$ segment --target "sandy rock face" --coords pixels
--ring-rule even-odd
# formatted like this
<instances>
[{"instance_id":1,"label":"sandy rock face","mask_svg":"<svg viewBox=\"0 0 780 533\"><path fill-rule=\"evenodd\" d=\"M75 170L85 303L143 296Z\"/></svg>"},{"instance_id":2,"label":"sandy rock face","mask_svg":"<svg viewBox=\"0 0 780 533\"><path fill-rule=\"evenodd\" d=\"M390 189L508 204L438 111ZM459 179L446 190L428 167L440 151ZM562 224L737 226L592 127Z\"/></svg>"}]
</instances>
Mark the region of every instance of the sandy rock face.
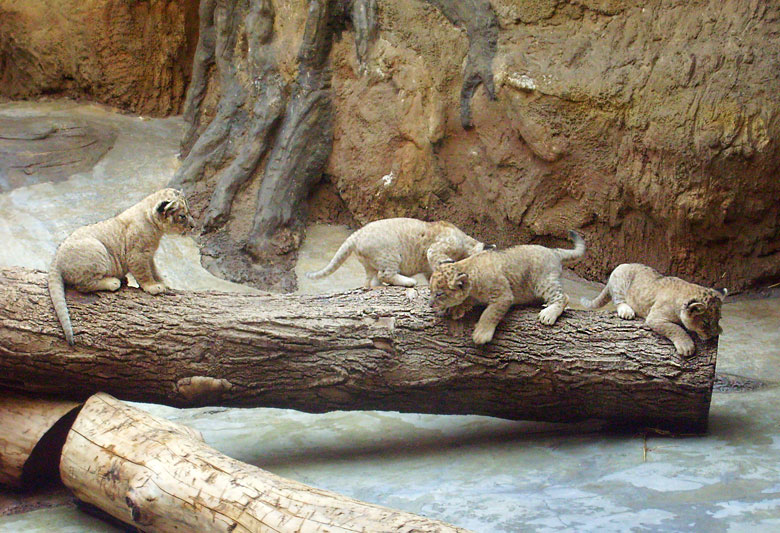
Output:
<instances>
[{"instance_id":1,"label":"sandy rock face","mask_svg":"<svg viewBox=\"0 0 780 533\"><path fill-rule=\"evenodd\" d=\"M323 183L310 194L312 219L354 218L359 224L390 215L450 220L481 239L504 246L528 242L565 246L566 229L579 229L587 238L589 253L575 268L584 276L602 281L618 263L638 261L693 281L733 289L780 279L780 107L777 96L780 91L780 3L751 0L577 0L332 0L330 7L340 20L323 73L333 119L332 146ZM0 95L18 98L44 93L83 95L141 113L163 114L181 111L198 34L198 0L146 2L99 0L57 2L0 0ZM192 147L201 134L208 132L226 95L224 72L232 72L244 100L233 102L236 116L222 117L225 132L218 151L205 142L190 189L195 209L205 211L218 180L235 166L249 174L223 227L234 244L246 239L251 221L270 201L260 193L269 156L259 153L249 164L240 159L241 148L266 135L269 154L284 151L276 126L251 130L252 119L269 113L273 97L259 97L278 85L279 116L291 115L288 103L308 77L300 75L300 53L311 6L325 4L268 0L235 4L242 13L261 6L268 28L260 28L258 18L238 17L225 35L208 34L205 43L226 42L215 60L201 61L199 91L185 116L191 127L183 143L184 169L193 167ZM211 18L234 4L203 2ZM259 81L258 71L273 73L274 84ZM225 256L224 246L215 247L215 257ZM220 27L226 16L217 16L212 27ZM263 43L252 41L260 31ZM304 212L293 204L287 211Z\"/></svg>"},{"instance_id":2,"label":"sandy rock face","mask_svg":"<svg viewBox=\"0 0 780 533\"><path fill-rule=\"evenodd\" d=\"M481 85L472 100L473 130L460 125L458 98L470 38L426 2L400 0L379 3L378 37L371 47L364 75L356 62L349 33L335 46L333 55L336 126L328 174L355 217L362 222L382 217L404 215L452 220L482 239L505 245L532 241L561 244L567 228L579 228L586 236L590 252L577 269L589 278L602 279L620 262L639 261L698 282L735 288L775 278L780 274L780 150L779 64L776 38L780 25L780 4L742 0L681 2L586 1L580 2L492 0L500 28L497 50L492 64L497 100L491 100Z\"/></svg>"},{"instance_id":3,"label":"sandy rock face","mask_svg":"<svg viewBox=\"0 0 780 533\"><path fill-rule=\"evenodd\" d=\"M34 97L45 94L87 98L146 115L168 115L180 112L190 75L193 54L197 40L198 0L127 1L123 0L68 0L52 2L44 0L23 1L0 0L0 96L18 99Z\"/></svg>"}]
</instances>

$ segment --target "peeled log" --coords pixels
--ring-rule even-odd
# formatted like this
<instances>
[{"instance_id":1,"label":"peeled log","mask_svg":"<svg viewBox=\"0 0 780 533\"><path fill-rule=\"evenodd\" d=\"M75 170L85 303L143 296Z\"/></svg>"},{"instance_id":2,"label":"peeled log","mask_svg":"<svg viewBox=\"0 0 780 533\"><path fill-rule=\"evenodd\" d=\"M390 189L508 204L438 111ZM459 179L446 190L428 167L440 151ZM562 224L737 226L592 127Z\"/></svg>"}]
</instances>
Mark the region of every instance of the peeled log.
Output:
<instances>
[{"instance_id":1,"label":"peeled log","mask_svg":"<svg viewBox=\"0 0 780 533\"><path fill-rule=\"evenodd\" d=\"M704 342L696 338L696 355L685 360L677 356L671 343L636 321L624 321L610 313L567 310L552 328L537 321L538 308L514 307L499 327L493 342L485 347L474 347L470 337L478 311L457 322L436 318L426 303L427 290L407 291L394 287L315 296L194 292L173 292L155 297L128 287L115 293L83 295L70 291L67 297L76 336L76 347L68 347L53 311L42 272L18 268L2 268L0 276L0 350L0 388L52 393L78 400L101 390L123 399L186 406L220 405L278 407L313 412L337 410L382 410L444 414L477 414L504 418L567 422L594 418L691 434L706 431L717 352L717 339Z\"/></svg>"},{"instance_id":2,"label":"peeled log","mask_svg":"<svg viewBox=\"0 0 780 533\"><path fill-rule=\"evenodd\" d=\"M26 487L35 482L44 482L56 479L56 466L62 444L70 423L77 413L79 404L75 402L45 400L10 394L5 391L0 398L0 474L0 483L14 487Z\"/></svg>"},{"instance_id":3,"label":"peeled log","mask_svg":"<svg viewBox=\"0 0 780 533\"><path fill-rule=\"evenodd\" d=\"M190 531L202 533L217 532L243 533L269 531L347 532L364 531L410 531L452 533L465 530L412 514L369 504L282 478L258 468L232 459L207 446L195 430L156 417L125 404L106 394L99 393L89 399L74 423L63 448L60 471L63 482L77 497L146 532Z\"/></svg>"}]
</instances>

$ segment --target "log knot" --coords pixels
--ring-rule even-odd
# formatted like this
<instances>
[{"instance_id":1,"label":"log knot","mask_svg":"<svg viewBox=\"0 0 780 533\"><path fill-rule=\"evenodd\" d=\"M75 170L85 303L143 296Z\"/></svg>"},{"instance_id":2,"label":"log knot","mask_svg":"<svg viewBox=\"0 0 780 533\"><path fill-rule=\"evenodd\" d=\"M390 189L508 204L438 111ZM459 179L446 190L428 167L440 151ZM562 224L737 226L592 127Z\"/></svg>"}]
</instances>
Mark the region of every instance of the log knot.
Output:
<instances>
[{"instance_id":1,"label":"log knot","mask_svg":"<svg viewBox=\"0 0 780 533\"><path fill-rule=\"evenodd\" d=\"M125 502L130 510L131 511L131 515L133 522L139 523L141 518L141 509L130 496L126 496Z\"/></svg>"},{"instance_id":2,"label":"log knot","mask_svg":"<svg viewBox=\"0 0 780 533\"><path fill-rule=\"evenodd\" d=\"M176 384L176 392L189 401L196 400L219 400L224 392L232 388L232 383L225 379L219 379L206 376L190 376L178 380Z\"/></svg>"}]
</instances>

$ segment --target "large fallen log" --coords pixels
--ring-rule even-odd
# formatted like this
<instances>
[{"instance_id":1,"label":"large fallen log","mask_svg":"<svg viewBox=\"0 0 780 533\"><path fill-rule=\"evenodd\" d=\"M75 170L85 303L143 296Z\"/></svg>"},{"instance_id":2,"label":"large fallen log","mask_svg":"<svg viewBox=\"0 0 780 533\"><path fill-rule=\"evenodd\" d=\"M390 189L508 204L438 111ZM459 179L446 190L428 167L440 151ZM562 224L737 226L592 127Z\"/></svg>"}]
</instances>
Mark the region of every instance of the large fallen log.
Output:
<instances>
[{"instance_id":1,"label":"large fallen log","mask_svg":"<svg viewBox=\"0 0 780 533\"><path fill-rule=\"evenodd\" d=\"M60 455L60 451L71 422L75 418L80 404L75 402L40 399L5 392L0 395L0 470L0 484L21 488L56 480L56 467Z\"/></svg>"},{"instance_id":2,"label":"large fallen log","mask_svg":"<svg viewBox=\"0 0 780 533\"><path fill-rule=\"evenodd\" d=\"M250 533L270 531L344 532L371 531L409 531L451 533L466 531L435 520L363 502L282 478L259 468L232 459L207 446L195 430L158 418L121 402L106 394L98 393L88 400L74 423L63 448L59 471L63 481L79 499L147 532L189 531L203 533L217 532Z\"/></svg>"},{"instance_id":3,"label":"large fallen log","mask_svg":"<svg viewBox=\"0 0 780 533\"><path fill-rule=\"evenodd\" d=\"M396 287L320 296L177 292L156 296L127 288L114 293L83 295L70 291L68 297L77 345L68 347L50 304L44 273L19 268L0 268L0 387L16 390L53 393L79 401L100 390L124 399L182 406L219 405L280 407L312 412L365 409L447 414L478 414L513 419L528 419L563 422L595 418L680 432L706 431L718 341L696 342L696 355L685 360L677 356L672 345L637 321L625 321L605 312L566 311L552 328L537 323L538 309L513 308L498 329L492 344L475 348L470 338L477 312L458 322L435 318L426 302L426 288L416 296Z\"/></svg>"}]
</instances>

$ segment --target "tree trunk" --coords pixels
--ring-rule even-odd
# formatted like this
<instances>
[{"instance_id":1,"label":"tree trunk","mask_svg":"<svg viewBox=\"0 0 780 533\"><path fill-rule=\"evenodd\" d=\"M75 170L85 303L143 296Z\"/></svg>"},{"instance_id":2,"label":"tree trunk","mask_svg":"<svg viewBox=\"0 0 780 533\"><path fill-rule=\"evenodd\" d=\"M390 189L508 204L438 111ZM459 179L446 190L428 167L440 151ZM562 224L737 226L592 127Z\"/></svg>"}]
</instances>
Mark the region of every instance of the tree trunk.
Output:
<instances>
[{"instance_id":1,"label":"tree trunk","mask_svg":"<svg viewBox=\"0 0 780 533\"><path fill-rule=\"evenodd\" d=\"M482 83L488 96L492 101L496 98L492 67L492 62L496 54L499 29L499 22L491 5L488 0L428 0L428 2L437 7L448 20L457 27L465 29L469 39L469 47L462 75L462 82L460 100L460 114L462 128L469 129L473 127L471 107L471 101L478 86Z\"/></svg>"},{"instance_id":2,"label":"tree trunk","mask_svg":"<svg viewBox=\"0 0 780 533\"><path fill-rule=\"evenodd\" d=\"M89 398L73 425L63 448L60 472L63 481L79 499L147 532L191 531L200 533L219 532L307 531L316 532L393 531L450 532L465 531L435 520L362 502L282 478L258 468L232 459L207 446L197 431L156 417L127 405L104 393Z\"/></svg>"},{"instance_id":3,"label":"tree trunk","mask_svg":"<svg viewBox=\"0 0 780 533\"><path fill-rule=\"evenodd\" d=\"M189 125L182 142L183 162L170 184L185 190L206 234L204 245L210 268L221 272L223 277L261 287L287 291L295 289L295 280L289 273L303 228L306 198L312 185L320 180L332 147L331 71L328 60L334 37L348 25L355 29L358 61L363 61L375 32L376 0L308 0L307 19L294 67L298 70L294 81L281 75L294 66L279 63L274 31L276 14L271 0L246 1L200 0L200 36L193 67L193 79L188 90L184 116ZM258 188L254 213L232 211L240 189ZM253 218L252 228L246 231L245 219Z\"/></svg>"},{"instance_id":4,"label":"tree trunk","mask_svg":"<svg viewBox=\"0 0 780 533\"><path fill-rule=\"evenodd\" d=\"M67 429L78 411L79 404L75 402L45 400L10 394L6 392L0 398L0 473L0 483L15 487L27 487L36 482L45 482L57 479L57 465Z\"/></svg>"},{"instance_id":5,"label":"tree trunk","mask_svg":"<svg viewBox=\"0 0 780 533\"><path fill-rule=\"evenodd\" d=\"M494 341L483 347L473 346L471 333L479 311L458 322L436 318L426 303L427 289L405 291L396 287L371 290L363 289L323 296L177 292L154 296L129 288L113 293L82 295L70 290L67 297L76 336L76 347L67 345L47 294L45 273L18 268L0 269L0 348L0 388L52 393L80 400L100 390L125 399L182 406L215 405L280 407L318 413L334 410L383 410L447 414L476 414L507 418L563 422L595 418L685 432L706 431L718 342L696 340L696 355L685 360L677 356L671 343L637 321L624 321L607 312L566 311L552 328L538 323L538 308L513 308L498 328Z\"/></svg>"}]
</instances>

